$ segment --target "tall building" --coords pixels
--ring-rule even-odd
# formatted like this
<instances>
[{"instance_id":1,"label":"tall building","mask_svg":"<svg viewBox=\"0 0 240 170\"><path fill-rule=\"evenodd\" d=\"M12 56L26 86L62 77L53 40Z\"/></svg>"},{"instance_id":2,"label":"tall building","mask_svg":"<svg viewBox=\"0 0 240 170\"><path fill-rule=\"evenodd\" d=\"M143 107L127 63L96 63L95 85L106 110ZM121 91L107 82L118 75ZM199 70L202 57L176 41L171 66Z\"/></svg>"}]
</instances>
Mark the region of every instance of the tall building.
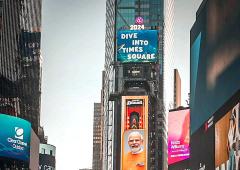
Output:
<instances>
[{"instance_id":1,"label":"tall building","mask_svg":"<svg viewBox=\"0 0 240 170\"><path fill-rule=\"evenodd\" d=\"M167 138L166 123L167 111L173 108L173 78L172 69L173 19L173 0L113 0L106 0L106 22L105 57L105 76L103 88L103 112L104 116L103 143L103 169L108 170L117 170L124 169L125 163L125 154L129 149L127 140L130 140L130 132L135 131L142 136L142 146L145 155L143 161L135 166L144 166L144 169L154 170L156 169L163 170L167 170ZM133 126L134 122L138 126Z\"/></svg>"},{"instance_id":2,"label":"tall building","mask_svg":"<svg viewBox=\"0 0 240 170\"><path fill-rule=\"evenodd\" d=\"M240 18L240 0L204 0L201 4L196 14L196 20L191 30L190 37L191 50L190 67L190 98L191 120L191 138L190 142L191 150L190 169L239 169L239 144L240 135L239 131L240 123L239 119L240 107L240 81L239 77L240 71L240 26L239 22Z\"/></svg>"},{"instance_id":3,"label":"tall building","mask_svg":"<svg viewBox=\"0 0 240 170\"><path fill-rule=\"evenodd\" d=\"M93 152L92 165L92 169L95 170L102 170L102 127L103 129L102 122L103 117L102 114L102 107L101 103L94 103L94 112L93 129Z\"/></svg>"},{"instance_id":4,"label":"tall building","mask_svg":"<svg viewBox=\"0 0 240 170\"><path fill-rule=\"evenodd\" d=\"M179 73L177 69L174 69L174 108L176 108L180 106L181 106L181 78Z\"/></svg>"},{"instance_id":5,"label":"tall building","mask_svg":"<svg viewBox=\"0 0 240 170\"><path fill-rule=\"evenodd\" d=\"M42 0L0 0L0 51L0 99L1 103L0 108L0 112L6 114L17 116L30 121L36 134L38 134L38 128L40 124L41 82L41 58L40 53L41 31L41 8Z\"/></svg>"},{"instance_id":6,"label":"tall building","mask_svg":"<svg viewBox=\"0 0 240 170\"><path fill-rule=\"evenodd\" d=\"M46 170L44 169L55 170L56 168L56 147L52 145L48 144L42 144L41 142L39 149L39 170Z\"/></svg>"},{"instance_id":7,"label":"tall building","mask_svg":"<svg viewBox=\"0 0 240 170\"><path fill-rule=\"evenodd\" d=\"M0 143L4 144L5 149L1 149L0 158L0 162L1 168L8 169L34 169L38 168L39 162L39 146L38 129L40 126L41 80L41 58L40 54L41 26L41 0L0 0L0 114L2 115L1 126L5 131L5 137L9 140L3 140L3 135ZM3 126L3 123L8 121L12 122ZM11 120L5 116L12 115ZM5 152L10 150L12 152ZM24 122L27 120L28 123Z\"/></svg>"}]
</instances>

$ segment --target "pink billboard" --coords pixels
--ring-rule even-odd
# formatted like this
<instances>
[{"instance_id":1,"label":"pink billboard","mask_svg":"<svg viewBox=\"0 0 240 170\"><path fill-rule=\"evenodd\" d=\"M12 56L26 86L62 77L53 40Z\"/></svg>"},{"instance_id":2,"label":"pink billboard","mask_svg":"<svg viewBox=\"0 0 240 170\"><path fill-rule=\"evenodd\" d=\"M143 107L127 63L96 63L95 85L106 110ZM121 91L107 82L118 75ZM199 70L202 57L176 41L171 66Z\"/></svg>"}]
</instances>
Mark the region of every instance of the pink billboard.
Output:
<instances>
[{"instance_id":1,"label":"pink billboard","mask_svg":"<svg viewBox=\"0 0 240 170\"><path fill-rule=\"evenodd\" d=\"M189 158L190 152L189 144L190 142L190 111L189 109L186 109L182 110L170 111L168 117L168 165L178 162Z\"/></svg>"}]
</instances>

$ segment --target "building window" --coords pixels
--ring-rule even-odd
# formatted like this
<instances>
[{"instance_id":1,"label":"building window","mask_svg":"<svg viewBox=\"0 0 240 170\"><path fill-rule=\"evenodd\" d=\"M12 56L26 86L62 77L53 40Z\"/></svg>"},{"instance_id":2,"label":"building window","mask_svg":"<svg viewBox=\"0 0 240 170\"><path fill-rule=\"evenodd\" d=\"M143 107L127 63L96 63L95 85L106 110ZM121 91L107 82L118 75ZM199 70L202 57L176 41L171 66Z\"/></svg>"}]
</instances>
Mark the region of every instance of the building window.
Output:
<instances>
[{"instance_id":1,"label":"building window","mask_svg":"<svg viewBox=\"0 0 240 170\"><path fill-rule=\"evenodd\" d=\"M41 150L42 155L43 154L45 154L45 149L43 147Z\"/></svg>"}]
</instances>

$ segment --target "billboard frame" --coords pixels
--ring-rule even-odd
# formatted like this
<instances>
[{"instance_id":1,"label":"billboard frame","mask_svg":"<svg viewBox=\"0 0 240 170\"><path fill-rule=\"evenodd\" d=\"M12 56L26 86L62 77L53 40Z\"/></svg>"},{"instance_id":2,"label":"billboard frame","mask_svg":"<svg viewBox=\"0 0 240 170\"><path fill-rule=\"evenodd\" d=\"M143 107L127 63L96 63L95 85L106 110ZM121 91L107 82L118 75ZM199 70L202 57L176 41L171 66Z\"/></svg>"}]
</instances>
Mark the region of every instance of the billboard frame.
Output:
<instances>
[{"instance_id":1,"label":"billboard frame","mask_svg":"<svg viewBox=\"0 0 240 170\"><path fill-rule=\"evenodd\" d=\"M121 161L120 166L122 170L123 168L123 160L124 154L122 153L126 153L124 151L124 133L126 132L125 127L125 120L127 112L127 105L126 101L129 100L143 100L143 105L142 103L143 108L144 126L140 129L135 129L136 131L140 131L140 130L144 132L144 146L145 151L144 151L146 156L145 159L145 165L144 165L146 170L147 170L148 164L148 99L149 101L148 96L122 96L121 116Z\"/></svg>"}]
</instances>

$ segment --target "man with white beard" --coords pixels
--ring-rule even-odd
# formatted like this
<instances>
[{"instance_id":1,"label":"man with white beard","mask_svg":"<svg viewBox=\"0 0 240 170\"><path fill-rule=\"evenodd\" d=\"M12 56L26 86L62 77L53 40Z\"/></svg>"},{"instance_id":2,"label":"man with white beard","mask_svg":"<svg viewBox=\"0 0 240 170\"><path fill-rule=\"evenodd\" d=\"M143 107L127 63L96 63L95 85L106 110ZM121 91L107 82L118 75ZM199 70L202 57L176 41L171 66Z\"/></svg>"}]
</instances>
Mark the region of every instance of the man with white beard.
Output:
<instances>
[{"instance_id":1,"label":"man with white beard","mask_svg":"<svg viewBox=\"0 0 240 170\"><path fill-rule=\"evenodd\" d=\"M128 137L128 143L130 150L125 156L124 154L123 165L122 170L145 170L146 153L144 152L143 145L143 141L144 143L143 137L141 133L137 131L134 131L130 133Z\"/></svg>"}]
</instances>

